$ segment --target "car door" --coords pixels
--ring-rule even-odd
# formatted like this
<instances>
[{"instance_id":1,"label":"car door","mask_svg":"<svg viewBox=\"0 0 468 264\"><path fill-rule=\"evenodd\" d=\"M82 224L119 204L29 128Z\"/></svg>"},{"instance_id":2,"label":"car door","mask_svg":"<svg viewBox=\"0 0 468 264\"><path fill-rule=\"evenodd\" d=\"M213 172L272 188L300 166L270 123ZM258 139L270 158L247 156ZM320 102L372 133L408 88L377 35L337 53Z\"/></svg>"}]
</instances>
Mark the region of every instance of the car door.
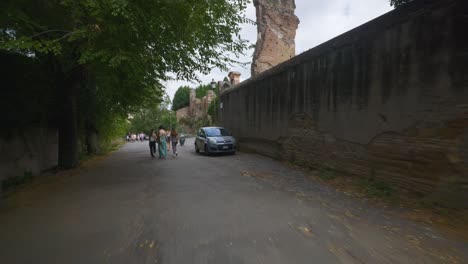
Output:
<instances>
[{"instance_id":1,"label":"car door","mask_svg":"<svg viewBox=\"0 0 468 264\"><path fill-rule=\"evenodd\" d=\"M199 145L200 135L200 130L199 130L196 135L195 142L196 148L199 149Z\"/></svg>"},{"instance_id":2,"label":"car door","mask_svg":"<svg viewBox=\"0 0 468 264\"><path fill-rule=\"evenodd\" d=\"M203 130L201 129L200 129L197 134L196 141L197 148L203 150L203 145L204 141L202 135Z\"/></svg>"},{"instance_id":3,"label":"car door","mask_svg":"<svg viewBox=\"0 0 468 264\"><path fill-rule=\"evenodd\" d=\"M202 128L200 131L199 141L199 145L198 146L199 150L204 151L204 149L206 138L205 132Z\"/></svg>"}]
</instances>

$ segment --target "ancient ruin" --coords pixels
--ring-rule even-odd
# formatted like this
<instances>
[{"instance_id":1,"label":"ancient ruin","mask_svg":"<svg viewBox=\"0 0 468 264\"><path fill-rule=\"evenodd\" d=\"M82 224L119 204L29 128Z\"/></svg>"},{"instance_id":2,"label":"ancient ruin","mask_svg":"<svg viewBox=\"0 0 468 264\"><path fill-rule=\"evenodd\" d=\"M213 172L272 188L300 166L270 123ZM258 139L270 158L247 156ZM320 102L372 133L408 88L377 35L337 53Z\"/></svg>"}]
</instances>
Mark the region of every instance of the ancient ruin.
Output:
<instances>
[{"instance_id":1,"label":"ancient ruin","mask_svg":"<svg viewBox=\"0 0 468 264\"><path fill-rule=\"evenodd\" d=\"M257 27L257 40L251 68L251 75L254 76L274 66L295 56L295 37L299 22L299 18L294 14L295 4L294 0L253 0L256 9Z\"/></svg>"},{"instance_id":2,"label":"ancient ruin","mask_svg":"<svg viewBox=\"0 0 468 264\"><path fill-rule=\"evenodd\" d=\"M230 73L229 71L228 77L230 81L230 85L236 85L240 83L240 79L241 73L236 71L231 71Z\"/></svg>"},{"instance_id":3,"label":"ancient ruin","mask_svg":"<svg viewBox=\"0 0 468 264\"><path fill-rule=\"evenodd\" d=\"M193 119L202 118L206 113L209 105L214 98L216 98L214 91L210 90L207 93L207 95L200 99L196 97L195 92L196 91L192 89L190 92L190 102L189 106L179 109L176 113L178 121L182 118L191 118Z\"/></svg>"},{"instance_id":4,"label":"ancient ruin","mask_svg":"<svg viewBox=\"0 0 468 264\"><path fill-rule=\"evenodd\" d=\"M186 124L189 123L194 122L203 118L207 116L208 108L210 104L216 97L216 96L213 90L208 90L207 95L200 99L196 97L196 93L193 88L190 92L189 106L179 109L176 113L177 121L183 123L181 126L185 131L189 132L193 132L192 128Z\"/></svg>"}]
</instances>

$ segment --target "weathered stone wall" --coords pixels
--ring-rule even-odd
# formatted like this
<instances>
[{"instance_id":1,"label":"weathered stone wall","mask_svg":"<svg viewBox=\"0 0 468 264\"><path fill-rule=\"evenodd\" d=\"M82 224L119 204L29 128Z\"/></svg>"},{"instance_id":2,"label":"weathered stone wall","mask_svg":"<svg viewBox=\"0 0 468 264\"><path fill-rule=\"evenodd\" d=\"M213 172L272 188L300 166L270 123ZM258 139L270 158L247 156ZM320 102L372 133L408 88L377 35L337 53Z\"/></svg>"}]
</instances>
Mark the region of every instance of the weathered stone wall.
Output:
<instances>
[{"instance_id":1,"label":"weathered stone wall","mask_svg":"<svg viewBox=\"0 0 468 264\"><path fill-rule=\"evenodd\" d=\"M329 41L236 86L223 92L220 99L223 106L220 112L221 122L240 139L241 148L248 148L273 157L288 160L315 168L328 168L342 174L379 179L405 190L427 196L447 205L468 207L468 33L468 0L447 0L443 1L421 0L387 14Z\"/></svg>"},{"instance_id":2,"label":"weathered stone wall","mask_svg":"<svg viewBox=\"0 0 468 264\"><path fill-rule=\"evenodd\" d=\"M58 133L57 129L47 128L29 128L0 138L0 153L3 153L0 157L0 182L9 177L23 176L25 172L29 172L33 174L37 174L44 170L57 166L58 162Z\"/></svg>"},{"instance_id":3,"label":"weathered stone wall","mask_svg":"<svg viewBox=\"0 0 468 264\"><path fill-rule=\"evenodd\" d=\"M195 90L190 90L189 106L179 109L176 113L177 120L180 121L181 119L190 120L194 121L202 118L207 115L208 108L210 104L216 97L214 91L210 90L207 91L207 95L202 98L196 98ZM194 132L193 128L188 127L187 124L180 124L183 129L184 130L190 133Z\"/></svg>"},{"instance_id":4,"label":"weathered stone wall","mask_svg":"<svg viewBox=\"0 0 468 264\"><path fill-rule=\"evenodd\" d=\"M182 108L176 111L176 116L177 120L184 119L188 118L189 116L189 107L185 107L183 108Z\"/></svg>"},{"instance_id":5,"label":"weathered stone wall","mask_svg":"<svg viewBox=\"0 0 468 264\"><path fill-rule=\"evenodd\" d=\"M294 15L295 5L295 0L253 0L256 10L257 32L257 40L251 70L251 75L254 76L270 68L295 56L295 37L299 22L299 19Z\"/></svg>"}]
</instances>

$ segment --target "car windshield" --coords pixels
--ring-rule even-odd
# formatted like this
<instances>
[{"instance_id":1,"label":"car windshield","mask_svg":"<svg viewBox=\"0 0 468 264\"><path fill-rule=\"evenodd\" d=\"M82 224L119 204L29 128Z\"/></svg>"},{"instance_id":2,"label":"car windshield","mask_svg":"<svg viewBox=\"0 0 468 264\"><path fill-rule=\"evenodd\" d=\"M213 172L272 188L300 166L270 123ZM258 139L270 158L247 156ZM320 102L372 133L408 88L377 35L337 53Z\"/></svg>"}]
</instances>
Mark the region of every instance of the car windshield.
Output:
<instances>
[{"instance_id":1,"label":"car windshield","mask_svg":"<svg viewBox=\"0 0 468 264\"><path fill-rule=\"evenodd\" d=\"M229 136L230 135L228 131L226 129L222 128L207 128L209 129L205 129L206 135L209 137L225 136Z\"/></svg>"}]
</instances>

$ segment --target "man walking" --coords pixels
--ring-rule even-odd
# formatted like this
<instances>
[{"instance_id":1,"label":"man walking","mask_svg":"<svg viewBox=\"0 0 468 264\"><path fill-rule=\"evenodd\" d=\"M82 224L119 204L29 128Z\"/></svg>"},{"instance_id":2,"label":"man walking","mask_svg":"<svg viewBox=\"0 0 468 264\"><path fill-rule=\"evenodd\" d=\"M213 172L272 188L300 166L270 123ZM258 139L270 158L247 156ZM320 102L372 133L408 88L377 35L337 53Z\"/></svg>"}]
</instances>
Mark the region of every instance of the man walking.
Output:
<instances>
[{"instance_id":1,"label":"man walking","mask_svg":"<svg viewBox=\"0 0 468 264\"><path fill-rule=\"evenodd\" d=\"M149 142L149 144L151 156L153 158L156 156L154 155L156 152L156 139L157 137L153 128L150 133Z\"/></svg>"}]
</instances>

